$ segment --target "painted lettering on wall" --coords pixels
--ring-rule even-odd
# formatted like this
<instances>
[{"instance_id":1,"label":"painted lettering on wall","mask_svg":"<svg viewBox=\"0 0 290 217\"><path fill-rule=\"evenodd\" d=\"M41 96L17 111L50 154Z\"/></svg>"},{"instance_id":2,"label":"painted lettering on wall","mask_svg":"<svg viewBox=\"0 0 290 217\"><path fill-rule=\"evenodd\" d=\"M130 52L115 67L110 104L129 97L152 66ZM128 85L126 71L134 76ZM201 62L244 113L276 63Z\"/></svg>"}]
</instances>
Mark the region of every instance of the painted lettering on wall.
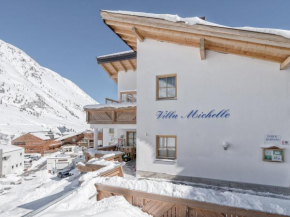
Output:
<instances>
[{"instance_id":1,"label":"painted lettering on wall","mask_svg":"<svg viewBox=\"0 0 290 217\"><path fill-rule=\"evenodd\" d=\"M230 116L230 111L229 109L225 109L218 111L214 110L208 111L210 112L205 112L197 110L192 110L186 114L181 116L176 113L178 112L174 111L157 111L156 115L157 119L179 119L177 118L186 119L206 119L225 118L229 118Z\"/></svg>"}]
</instances>

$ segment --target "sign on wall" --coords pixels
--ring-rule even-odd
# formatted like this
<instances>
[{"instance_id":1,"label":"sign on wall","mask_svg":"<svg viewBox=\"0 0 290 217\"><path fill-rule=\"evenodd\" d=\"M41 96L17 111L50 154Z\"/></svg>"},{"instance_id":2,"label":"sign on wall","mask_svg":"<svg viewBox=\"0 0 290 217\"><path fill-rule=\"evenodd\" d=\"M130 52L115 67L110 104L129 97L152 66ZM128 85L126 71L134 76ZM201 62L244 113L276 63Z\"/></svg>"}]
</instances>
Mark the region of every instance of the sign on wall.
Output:
<instances>
[{"instance_id":1,"label":"sign on wall","mask_svg":"<svg viewBox=\"0 0 290 217\"><path fill-rule=\"evenodd\" d=\"M216 111L215 109L212 110L208 112L207 112L196 110L192 110L186 114L180 115L175 111L157 111L156 115L157 119L199 119L212 119L225 118L229 118L230 116L230 111L229 109L225 109Z\"/></svg>"},{"instance_id":2,"label":"sign on wall","mask_svg":"<svg viewBox=\"0 0 290 217\"><path fill-rule=\"evenodd\" d=\"M264 148L263 151L263 159L264 161L275 162L284 162L284 151L283 149L273 148Z\"/></svg>"},{"instance_id":3,"label":"sign on wall","mask_svg":"<svg viewBox=\"0 0 290 217\"><path fill-rule=\"evenodd\" d=\"M268 134L270 135L265 135L264 139L264 143L267 144L273 144L280 145L281 143L281 136L279 135Z\"/></svg>"}]
</instances>

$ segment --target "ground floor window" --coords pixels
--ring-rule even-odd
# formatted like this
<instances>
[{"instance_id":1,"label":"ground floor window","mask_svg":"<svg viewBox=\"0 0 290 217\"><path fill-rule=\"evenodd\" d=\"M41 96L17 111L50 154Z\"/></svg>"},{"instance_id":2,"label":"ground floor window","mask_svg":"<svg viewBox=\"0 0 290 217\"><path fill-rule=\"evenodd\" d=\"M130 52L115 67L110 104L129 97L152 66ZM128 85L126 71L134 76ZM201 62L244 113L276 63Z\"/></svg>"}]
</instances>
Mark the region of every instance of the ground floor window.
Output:
<instances>
[{"instance_id":1,"label":"ground floor window","mask_svg":"<svg viewBox=\"0 0 290 217\"><path fill-rule=\"evenodd\" d=\"M136 147L136 137L137 135L135 131L129 132L128 130L127 135L127 146Z\"/></svg>"},{"instance_id":2,"label":"ground floor window","mask_svg":"<svg viewBox=\"0 0 290 217\"><path fill-rule=\"evenodd\" d=\"M157 135L156 138L156 158L159 159L168 159L175 160L176 158L177 141L177 137L174 135Z\"/></svg>"}]
</instances>

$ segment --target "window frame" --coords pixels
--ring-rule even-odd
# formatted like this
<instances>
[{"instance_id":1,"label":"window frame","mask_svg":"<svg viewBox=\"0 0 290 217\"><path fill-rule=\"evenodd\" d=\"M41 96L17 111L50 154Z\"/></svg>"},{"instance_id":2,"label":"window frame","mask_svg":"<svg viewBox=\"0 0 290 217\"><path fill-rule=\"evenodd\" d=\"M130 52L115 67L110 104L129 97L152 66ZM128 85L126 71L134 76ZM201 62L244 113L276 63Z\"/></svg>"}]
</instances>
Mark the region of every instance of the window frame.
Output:
<instances>
[{"instance_id":1,"label":"window frame","mask_svg":"<svg viewBox=\"0 0 290 217\"><path fill-rule=\"evenodd\" d=\"M177 160L177 136L175 135L156 135L156 159L161 160L170 160L174 161ZM160 157L158 153L159 149L159 138L175 138L175 154L174 159L172 158L166 158Z\"/></svg>"},{"instance_id":2,"label":"window frame","mask_svg":"<svg viewBox=\"0 0 290 217\"><path fill-rule=\"evenodd\" d=\"M177 99L177 74L168 74L166 75L157 75L156 78L156 100L164 100ZM160 97L159 94L159 88L160 90L159 83L159 79L162 78L171 78L169 77L174 77L175 79L175 96L173 97Z\"/></svg>"},{"instance_id":3,"label":"window frame","mask_svg":"<svg viewBox=\"0 0 290 217\"><path fill-rule=\"evenodd\" d=\"M115 133L115 129L113 128L109 128L109 135L114 135Z\"/></svg>"},{"instance_id":4,"label":"window frame","mask_svg":"<svg viewBox=\"0 0 290 217\"><path fill-rule=\"evenodd\" d=\"M134 103L134 94L138 95L137 94L137 91L121 91L119 94L119 102L122 103L122 95L124 94L129 95L130 93L131 97L131 102ZM137 101L137 96L136 98L136 103Z\"/></svg>"},{"instance_id":5,"label":"window frame","mask_svg":"<svg viewBox=\"0 0 290 217\"><path fill-rule=\"evenodd\" d=\"M126 134L126 138L127 142L126 143L127 147L136 147L137 145L137 132L135 131L127 131ZM132 133L133 133L133 144L134 142L134 138L135 140L135 146L133 145L134 146L129 146L129 134Z\"/></svg>"}]
</instances>

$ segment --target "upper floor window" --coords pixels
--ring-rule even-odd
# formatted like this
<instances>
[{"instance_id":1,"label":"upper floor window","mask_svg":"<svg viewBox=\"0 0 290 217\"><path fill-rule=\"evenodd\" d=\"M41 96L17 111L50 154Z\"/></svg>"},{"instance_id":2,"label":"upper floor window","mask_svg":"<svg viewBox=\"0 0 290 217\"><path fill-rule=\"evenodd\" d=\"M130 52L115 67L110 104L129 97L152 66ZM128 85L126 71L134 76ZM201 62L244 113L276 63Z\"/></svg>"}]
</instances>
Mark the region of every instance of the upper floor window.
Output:
<instances>
[{"instance_id":1,"label":"upper floor window","mask_svg":"<svg viewBox=\"0 0 290 217\"><path fill-rule=\"evenodd\" d=\"M114 128L109 128L109 134L114 134Z\"/></svg>"},{"instance_id":2,"label":"upper floor window","mask_svg":"<svg viewBox=\"0 0 290 217\"><path fill-rule=\"evenodd\" d=\"M157 87L156 94L156 98L159 99L173 99L177 97L177 84L176 86L177 75L175 74L173 75L167 75L157 76L156 87Z\"/></svg>"},{"instance_id":3,"label":"upper floor window","mask_svg":"<svg viewBox=\"0 0 290 217\"><path fill-rule=\"evenodd\" d=\"M120 102L136 102L137 100L137 92L135 91L129 91L131 92L127 91L129 92L120 92Z\"/></svg>"},{"instance_id":4,"label":"upper floor window","mask_svg":"<svg viewBox=\"0 0 290 217\"><path fill-rule=\"evenodd\" d=\"M159 159L166 159L175 160L176 158L177 141L177 137L173 135L157 135L156 138L156 158Z\"/></svg>"}]
</instances>

